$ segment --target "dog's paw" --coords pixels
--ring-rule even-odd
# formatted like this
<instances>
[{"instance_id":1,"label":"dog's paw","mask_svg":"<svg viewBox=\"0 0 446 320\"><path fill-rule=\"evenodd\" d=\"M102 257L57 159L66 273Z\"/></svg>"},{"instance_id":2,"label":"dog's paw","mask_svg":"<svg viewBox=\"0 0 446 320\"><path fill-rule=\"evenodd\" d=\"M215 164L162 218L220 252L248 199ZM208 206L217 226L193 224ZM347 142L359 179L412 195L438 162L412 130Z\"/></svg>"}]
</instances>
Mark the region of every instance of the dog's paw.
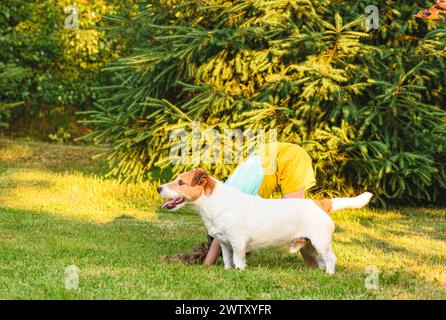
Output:
<instances>
[{"instance_id":1,"label":"dog's paw","mask_svg":"<svg viewBox=\"0 0 446 320\"><path fill-rule=\"evenodd\" d=\"M334 270L328 270L330 271L326 271L326 274L329 276L333 276L334 274Z\"/></svg>"},{"instance_id":2,"label":"dog's paw","mask_svg":"<svg viewBox=\"0 0 446 320\"><path fill-rule=\"evenodd\" d=\"M238 264L240 265L236 265L235 268L238 270L244 270L246 268L246 264Z\"/></svg>"}]
</instances>

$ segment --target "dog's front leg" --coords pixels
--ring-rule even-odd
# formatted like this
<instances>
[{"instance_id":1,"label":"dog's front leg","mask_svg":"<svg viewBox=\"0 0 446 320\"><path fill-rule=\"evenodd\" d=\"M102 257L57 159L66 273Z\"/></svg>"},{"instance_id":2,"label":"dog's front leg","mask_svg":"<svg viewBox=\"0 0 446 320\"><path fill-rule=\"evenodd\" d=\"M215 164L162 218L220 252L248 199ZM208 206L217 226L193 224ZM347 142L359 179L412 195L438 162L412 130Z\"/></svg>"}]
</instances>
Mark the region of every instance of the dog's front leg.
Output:
<instances>
[{"instance_id":1,"label":"dog's front leg","mask_svg":"<svg viewBox=\"0 0 446 320\"><path fill-rule=\"evenodd\" d=\"M245 269L246 265L245 258L246 260L246 242L244 241L233 241L235 242L231 242L231 243L233 250L233 261L236 268L241 270Z\"/></svg>"},{"instance_id":2,"label":"dog's front leg","mask_svg":"<svg viewBox=\"0 0 446 320\"><path fill-rule=\"evenodd\" d=\"M233 255L232 248L229 246L222 243L220 243L222 251L223 258L224 264L225 269L230 269L234 266L233 263Z\"/></svg>"}]
</instances>

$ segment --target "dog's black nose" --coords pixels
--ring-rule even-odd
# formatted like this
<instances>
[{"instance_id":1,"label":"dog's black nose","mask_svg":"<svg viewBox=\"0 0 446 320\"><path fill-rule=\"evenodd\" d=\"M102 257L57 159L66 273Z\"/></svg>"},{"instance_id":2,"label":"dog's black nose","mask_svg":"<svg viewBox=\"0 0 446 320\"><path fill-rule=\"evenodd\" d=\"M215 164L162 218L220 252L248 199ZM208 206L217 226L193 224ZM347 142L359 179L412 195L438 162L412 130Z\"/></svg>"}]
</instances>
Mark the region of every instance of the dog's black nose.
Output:
<instances>
[{"instance_id":1,"label":"dog's black nose","mask_svg":"<svg viewBox=\"0 0 446 320\"><path fill-rule=\"evenodd\" d=\"M156 189L159 194L162 190L162 187L160 186L158 187L156 188L158 189Z\"/></svg>"}]
</instances>

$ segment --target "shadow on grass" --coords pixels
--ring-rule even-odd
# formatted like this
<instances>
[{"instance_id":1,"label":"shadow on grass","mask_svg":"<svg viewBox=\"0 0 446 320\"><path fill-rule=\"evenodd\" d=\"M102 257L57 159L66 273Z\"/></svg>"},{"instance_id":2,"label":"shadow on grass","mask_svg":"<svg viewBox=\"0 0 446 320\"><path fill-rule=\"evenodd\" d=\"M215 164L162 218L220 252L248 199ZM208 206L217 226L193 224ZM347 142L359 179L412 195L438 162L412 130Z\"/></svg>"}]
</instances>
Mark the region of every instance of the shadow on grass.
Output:
<instances>
[{"instance_id":1,"label":"shadow on grass","mask_svg":"<svg viewBox=\"0 0 446 320\"><path fill-rule=\"evenodd\" d=\"M360 235L362 239L357 238L349 241L344 241L341 239L336 240L337 243L346 244L351 244L359 246L369 250L376 249L380 249L388 253L397 253L412 254L412 252L402 247L395 245L391 242L364 234L364 236Z\"/></svg>"},{"instance_id":2,"label":"shadow on grass","mask_svg":"<svg viewBox=\"0 0 446 320\"><path fill-rule=\"evenodd\" d=\"M123 214L123 215L115 217L110 223L121 222L133 222L137 220L135 217L128 215Z\"/></svg>"},{"instance_id":3,"label":"shadow on grass","mask_svg":"<svg viewBox=\"0 0 446 320\"><path fill-rule=\"evenodd\" d=\"M99 159L93 160L93 157L105 152L107 149L101 148L84 146L64 145L36 142L26 142L4 139L0 139L0 167L13 168L46 169L45 170L56 173L71 172L78 172L86 175L105 176L108 170L107 164L105 159Z\"/></svg>"},{"instance_id":4,"label":"shadow on grass","mask_svg":"<svg viewBox=\"0 0 446 320\"><path fill-rule=\"evenodd\" d=\"M0 190L6 191L20 187L35 187L48 189L54 186L54 183L50 181L43 179L12 179L8 177L7 183L3 184L5 185L0 184Z\"/></svg>"}]
</instances>

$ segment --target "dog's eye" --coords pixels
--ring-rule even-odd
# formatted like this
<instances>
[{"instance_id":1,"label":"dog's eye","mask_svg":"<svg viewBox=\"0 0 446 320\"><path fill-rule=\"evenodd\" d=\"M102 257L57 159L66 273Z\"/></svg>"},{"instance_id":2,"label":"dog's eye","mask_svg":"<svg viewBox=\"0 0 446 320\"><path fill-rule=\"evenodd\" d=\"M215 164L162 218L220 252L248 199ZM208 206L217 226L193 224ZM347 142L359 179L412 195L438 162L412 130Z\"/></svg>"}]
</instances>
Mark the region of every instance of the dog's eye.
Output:
<instances>
[{"instance_id":1,"label":"dog's eye","mask_svg":"<svg viewBox=\"0 0 446 320\"><path fill-rule=\"evenodd\" d=\"M184 185L185 184L183 180L179 180L178 183L180 185Z\"/></svg>"}]
</instances>

